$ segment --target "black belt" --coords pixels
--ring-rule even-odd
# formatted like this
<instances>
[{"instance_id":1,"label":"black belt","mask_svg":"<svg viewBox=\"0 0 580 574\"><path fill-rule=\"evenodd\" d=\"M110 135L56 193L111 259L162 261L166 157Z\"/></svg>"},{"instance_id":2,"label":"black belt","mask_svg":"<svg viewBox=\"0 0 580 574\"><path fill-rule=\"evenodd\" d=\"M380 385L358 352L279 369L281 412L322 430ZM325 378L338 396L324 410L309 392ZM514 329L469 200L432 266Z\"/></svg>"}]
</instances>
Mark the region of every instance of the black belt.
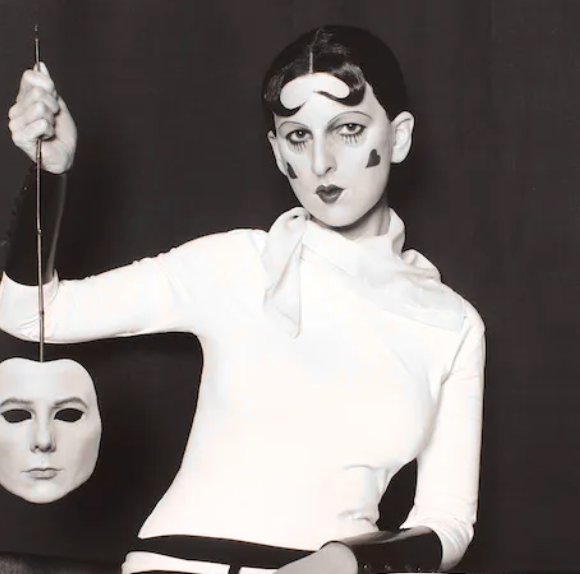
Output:
<instances>
[{"instance_id":1,"label":"black belt","mask_svg":"<svg viewBox=\"0 0 580 574\"><path fill-rule=\"evenodd\" d=\"M138 539L131 550L167 555L176 558L229 565L228 574L238 574L242 567L249 567L276 570L289 563L309 555L311 551L277 547L236 540L182 535L169 535L151 538Z\"/></svg>"}]
</instances>

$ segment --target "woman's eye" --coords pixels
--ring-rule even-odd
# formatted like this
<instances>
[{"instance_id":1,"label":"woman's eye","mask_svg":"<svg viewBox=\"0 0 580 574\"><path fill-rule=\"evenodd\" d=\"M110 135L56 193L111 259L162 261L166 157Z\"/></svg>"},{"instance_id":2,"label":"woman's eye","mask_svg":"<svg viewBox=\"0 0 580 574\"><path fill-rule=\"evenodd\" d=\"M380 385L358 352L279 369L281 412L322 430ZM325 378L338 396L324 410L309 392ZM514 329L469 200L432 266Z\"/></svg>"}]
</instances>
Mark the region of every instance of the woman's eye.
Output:
<instances>
[{"instance_id":1,"label":"woman's eye","mask_svg":"<svg viewBox=\"0 0 580 574\"><path fill-rule=\"evenodd\" d=\"M32 418L32 414L28 411L24 409L10 409L2 413L2 416L7 422L12 424L19 423Z\"/></svg>"},{"instance_id":2,"label":"woman's eye","mask_svg":"<svg viewBox=\"0 0 580 574\"><path fill-rule=\"evenodd\" d=\"M295 130L288 134L287 138L290 143L296 145L304 144L309 137L309 132L306 130Z\"/></svg>"},{"instance_id":3,"label":"woman's eye","mask_svg":"<svg viewBox=\"0 0 580 574\"><path fill-rule=\"evenodd\" d=\"M55 419L70 423L78 421L84 414L81 410L73 408L67 408L58 411L55 415Z\"/></svg>"},{"instance_id":4,"label":"woman's eye","mask_svg":"<svg viewBox=\"0 0 580 574\"><path fill-rule=\"evenodd\" d=\"M366 127L360 124L354 123L348 123L341 125L338 129L338 133L346 139L349 140L354 139L358 139L362 134L366 128Z\"/></svg>"}]
</instances>

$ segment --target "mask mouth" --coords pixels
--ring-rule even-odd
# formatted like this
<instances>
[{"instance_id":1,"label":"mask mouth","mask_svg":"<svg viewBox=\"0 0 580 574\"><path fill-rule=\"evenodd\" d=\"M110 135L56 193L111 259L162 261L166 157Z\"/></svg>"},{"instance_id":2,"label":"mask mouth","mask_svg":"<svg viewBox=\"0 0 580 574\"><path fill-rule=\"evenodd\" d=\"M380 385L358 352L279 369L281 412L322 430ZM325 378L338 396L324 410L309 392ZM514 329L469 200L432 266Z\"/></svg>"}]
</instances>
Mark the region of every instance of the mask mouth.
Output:
<instances>
[{"instance_id":1,"label":"mask mouth","mask_svg":"<svg viewBox=\"0 0 580 574\"><path fill-rule=\"evenodd\" d=\"M58 469L51 467L36 467L38 468L33 468L26 471L25 474L34 479L39 480L50 480L54 478L60 471Z\"/></svg>"},{"instance_id":2,"label":"mask mouth","mask_svg":"<svg viewBox=\"0 0 580 574\"><path fill-rule=\"evenodd\" d=\"M344 190L345 189L335 185L321 185L316 188L316 193L323 202L328 204L337 201Z\"/></svg>"}]
</instances>

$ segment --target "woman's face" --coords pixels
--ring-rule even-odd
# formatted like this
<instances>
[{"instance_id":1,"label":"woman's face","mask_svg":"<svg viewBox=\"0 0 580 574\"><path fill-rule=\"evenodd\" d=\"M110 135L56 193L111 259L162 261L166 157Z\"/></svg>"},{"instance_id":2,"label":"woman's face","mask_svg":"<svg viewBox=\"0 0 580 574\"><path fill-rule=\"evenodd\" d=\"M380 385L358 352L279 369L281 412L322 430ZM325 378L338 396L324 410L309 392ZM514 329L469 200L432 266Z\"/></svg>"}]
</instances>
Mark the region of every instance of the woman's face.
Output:
<instances>
[{"instance_id":1,"label":"woman's face","mask_svg":"<svg viewBox=\"0 0 580 574\"><path fill-rule=\"evenodd\" d=\"M30 502L39 503L52 502L61 498L86 481L94 470L97 460L101 434L101 422L93 383L89 375L79 364L67 359L40 363L18 358L13 358L0 363L0 483L5 489Z\"/></svg>"},{"instance_id":2,"label":"woman's face","mask_svg":"<svg viewBox=\"0 0 580 574\"><path fill-rule=\"evenodd\" d=\"M280 100L287 109L301 107L292 117L274 116L275 134L270 132L269 137L280 171L287 177L294 192L301 204L317 221L331 228L354 227L379 205L386 207L386 202L382 202L392 162L402 162L410 149L413 118L408 112L403 112L391 121L373 93L372 87L368 84L363 100L356 106L347 106L328 98L325 93L342 99L349 94L349 87L341 80L327 73L316 73L294 79L282 89Z\"/></svg>"}]
</instances>

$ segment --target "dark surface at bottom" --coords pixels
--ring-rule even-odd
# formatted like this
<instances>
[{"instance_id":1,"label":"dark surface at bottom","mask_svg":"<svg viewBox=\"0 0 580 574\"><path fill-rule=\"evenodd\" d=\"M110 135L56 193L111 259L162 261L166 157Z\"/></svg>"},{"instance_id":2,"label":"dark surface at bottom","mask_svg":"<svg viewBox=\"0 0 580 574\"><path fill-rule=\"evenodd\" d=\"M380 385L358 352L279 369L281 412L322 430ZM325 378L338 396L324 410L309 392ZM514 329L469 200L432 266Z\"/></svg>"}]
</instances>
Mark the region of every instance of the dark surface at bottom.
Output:
<instances>
[{"instance_id":1,"label":"dark surface at bottom","mask_svg":"<svg viewBox=\"0 0 580 574\"><path fill-rule=\"evenodd\" d=\"M0 574L121 574L121 569L120 565L92 562L78 561L58 558L33 555L4 553L0 553Z\"/></svg>"}]
</instances>

